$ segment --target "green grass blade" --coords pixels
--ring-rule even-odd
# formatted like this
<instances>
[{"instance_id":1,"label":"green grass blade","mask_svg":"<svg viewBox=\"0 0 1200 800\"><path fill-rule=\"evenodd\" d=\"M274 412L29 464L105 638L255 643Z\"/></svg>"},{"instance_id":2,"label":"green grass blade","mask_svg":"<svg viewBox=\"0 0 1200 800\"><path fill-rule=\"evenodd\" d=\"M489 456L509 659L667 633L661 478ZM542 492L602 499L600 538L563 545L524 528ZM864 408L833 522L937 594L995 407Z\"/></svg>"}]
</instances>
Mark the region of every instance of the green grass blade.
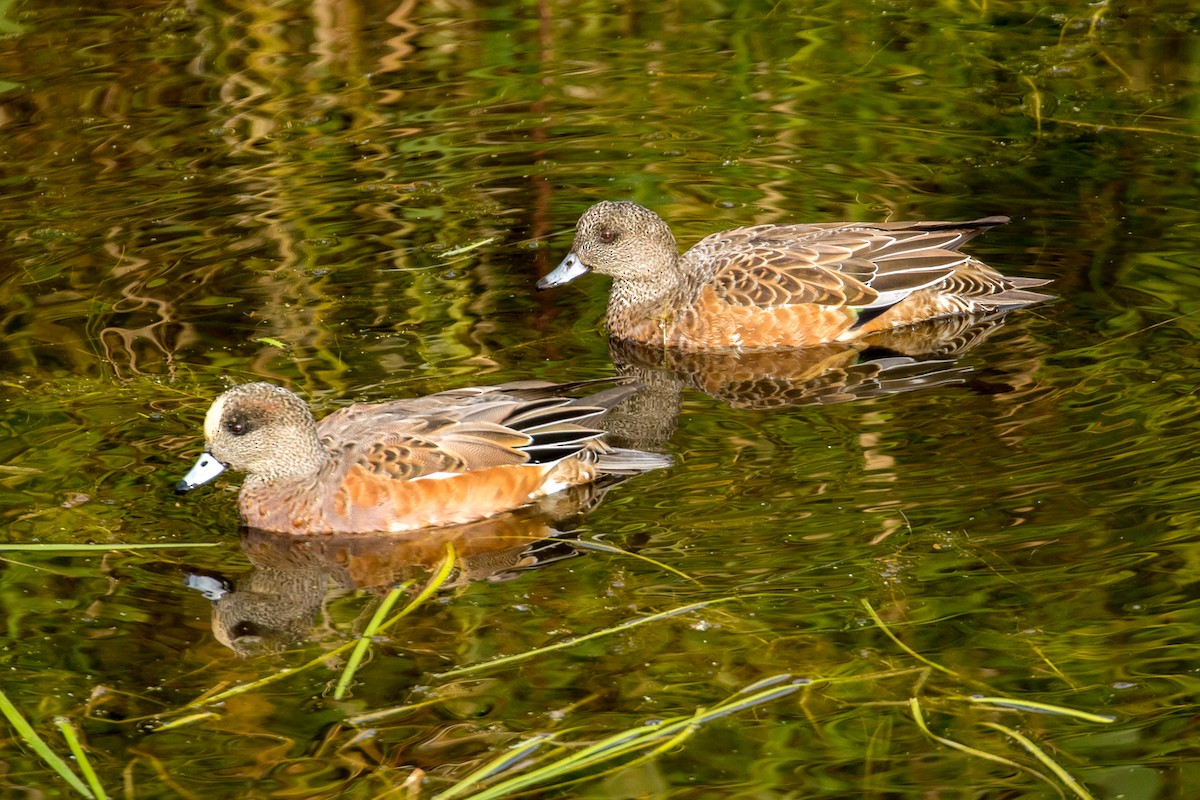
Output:
<instances>
[{"instance_id":1,"label":"green grass blade","mask_svg":"<svg viewBox=\"0 0 1200 800\"><path fill-rule=\"evenodd\" d=\"M802 686L806 682L811 682L801 678L800 682L795 681L792 675L788 673L784 673L761 679L737 691L736 695L746 695L756 693L764 689L777 686L790 680L793 681L793 686Z\"/></svg>"},{"instance_id":2,"label":"green grass blade","mask_svg":"<svg viewBox=\"0 0 1200 800\"><path fill-rule=\"evenodd\" d=\"M344 721L348 724L356 726L369 725L389 718L445 702L444 698L438 697L418 702L360 713L349 716Z\"/></svg>"},{"instance_id":3,"label":"green grass blade","mask_svg":"<svg viewBox=\"0 0 1200 800\"><path fill-rule=\"evenodd\" d=\"M62 552L66 553L75 552L104 552L126 550L145 550L218 547L220 543L199 542L201 543L107 544L56 544L44 543L22 544L0 544L0 552L7 551L42 552Z\"/></svg>"},{"instance_id":4,"label":"green grass blade","mask_svg":"<svg viewBox=\"0 0 1200 800\"><path fill-rule=\"evenodd\" d=\"M672 735L678 730L679 720L668 720L636 729L621 731L567 756L527 772L507 779L481 792L471 795L471 800L495 800L562 777L600 762L618 757L629 751L641 748L658 739L666 731ZM435 797L434 800L451 800L479 782L477 776L474 773Z\"/></svg>"},{"instance_id":5,"label":"green grass blade","mask_svg":"<svg viewBox=\"0 0 1200 800\"><path fill-rule=\"evenodd\" d=\"M786 686L782 686L765 690L746 697L739 696L739 699L727 701L715 707L709 711L704 720L705 722L780 698L800 689L805 684L791 684Z\"/></svg>"},{"instance_id":6,"label":"green grass blade","mask_svg":"<svg viewBox=\"0 0 1200 800\"><path fill-rule=\"evenodd\" d=\"M79 778L65 761L52 750L49 746L37 733L11 702L3 691L0 691L0 711L8 720L20 738L39 756L65 781L80 794L88 798L96 797L85 783Z\"/></svg>"},{"instance_id":7,"label":"green grass blade","mask_svg":"<svg viewBox=\"0 0 1200 800\"><path fill-rule=\"evenodd\" d=\"M496 241L497 237L492 236L484 238L480 240L442 252L439 256L443 259L447 259L467 253Z\"/></svg>"},{"instance_id":8,"label":"green grass blade","mask_svg":"<svg viewBox=\"0 0 1200 800\"><path fill-rule=\"evenodd\" d=\"M569 780L557 782L545 788L549 789L560 790L568 786L586 781L594 781L623 770L627 770L651 760L681 745L701 727L700 717L705 713L705 709L698 709L692 718L679 720L671 725L671 732L663 742L629 761L611 766L605 769ZM637 749L643 749L664 736L660 734L643 740L630 743L620 749L607 754L600 754L591 760L592 764L613 760L624 753Z\"/></svg>"},{"instance_id":9,"label":"green grass blade","mask_svg":"<svg viewBox=\"0 0 1200 800\"><path fill-rule=\"evenodd\" d=\"M1093 796L1071 775L1032 741L1017 731L996 723L984 722L984 725L1004 733L1018 742L1039 761L1055 774L1062 782L1082 800L1095 800Z\"/></svg>"},{"instance_id":10,"label":"green grass blade","mask_svg":"<svg viewBox=\"0 0 1200 800\"><path fill-rule=\"evenodd\" d=\"M281 669L278 673L213 694L203 695L180 708L177 712L181 712L223 701L231 697L254 690L315 667L324 666L329 658L340 654L358 645L358 639L328 651L298 667ZM447 554L437 572L415 598L395 616L378 626L376 633L385 630L398 622L414 610L437 591L447 580L454 566L456 556L453 546L447 545Z\"/></svg>"},{"instance_id":11,"label":"green grass blade","mask_svg":"<svg viewBox=\"0 0 1200 800\"><path fill-rule=\"evenodd\" d=\"M397 587L390 590L375 612L357 641L337 682L333 695L334 699L339 700L343 699L356 671L366 655L373 637L383 621L403 592L402 588Z\"/></svg>"},{"instance_id":12,"label":"green grass blade","mask_svg":"<svg viewBox=\"0 0 1200 800\"><path fill-rule=\"evenodd\" d=\"M191 723L204 719L215 718L219 716L216 712L206 711L180 717L154 727L154 732L161 732L184 726Z\"/></svg>"},{"instance_id":13,"label":"green grass blade","mask_svg":"<svg viewBox=\"0 0 1200 800\"><path fill-rule=\"evenodd\" d=\"M178 709L176 713L202 706L222 702L230 698L276 682L292 676L313 666L317 663L324 663L324 659L349 649L355 643L351 642L338 647L323 655L320 660L311 661L299 667L293 668L282 668L276 673L247 683L234 686L226 690L201 696ZM204 715L191 715L188 719L198 719ZM164 716L170 712L164 712Z\"/></svg>"},{"instance_id":14,"label":"green grass blade","mask_svg":"<svg viewBox=\"0 0 1200 800\"><path fill-rule=\"evenodd\" d=\"M74 727L67 718L59 716L55 718L54 722L62 734L84 778L97 800L108 800L108 796L101 785L88 757L81 744Z\"/></svg>"},{"instance_id":15,"label":"green grass blade","mask_svg":"<svg viewBox=\"0 0 1200 800\"><path fill-rule=\"evenodd\" d=\"M378 631L383 631L389 629L411 613L439 590L449 578L456 562L456 551L451 542L446 544L446 555L436 571L423 588L413 599L410 603L395 616L380 625Z\"/></svg>"},{"instance_id":16,"label":"green grass blade","mask_svg":"<svg viewBox=\"0 0 1200 800\"><path fill-rule=\"evenodd\" d=\"M567 540L561 540L568 542L571 546L634 558L650 564L657 568L675 575L698 585L702 585L699 580L669 565L641 554L631 552L597 540L583 539Z\"/></svg>"},{"instance_id":17,"label":"green grass blade","mask_svg":"<svg viewBox=\"0 0 1200 800\"><path fill-rule=\"evenodd\" d=\"M665 619L718 604L740 599L736 597L725 597L712 600L699 602L623 622L615 626L564 640L554 644L521 653L497 658L430 675L434 678L449 678L479 672L528 660L543 654L576 646L584 642L621 632L648 623Z\"/></svg>"},{"instance_id":18,"label":"green grass blade","mask_svg":"<svg viewBox=\"0 0 1200 800\"><path fill-rule=\"evenodd\" d=\"M622 755L627 752L641 748L665 736L673 737L684 723L690 723L696 715L688 717L678 717L670 718L640 727L619 732L603 739L553 763L543 770L555 775L588 767L595 763Z\"/></svg>"},{"instance_id":19,"label":"green grass blade","mask_svg":"<svg viewBox=\"0 0 1200 800\"><path fill-rule=\"evenodd\" d=\"M614 760L634 751L650 749L637 758L604 771L600 775L651 759L679 745L708 722L738 711L773 700L801 689L803 684L793 683L783 686L776 685L776 678L751 685L710 708L699 708L689 716L669 718L656 723L615 733L568 755L507 779L471 796L471 800L494 800L552 782L602 763ZM437 796L433 800L450 800L463 794L499 771L495 767L501 760L510 765L516 761L506 754L473 772ZM580 780L593 779L599 775L589 775L557 784L557 788ZM749 695L745 692L769 682L769 687Z\"/></svg>"},{"instance_id":20,"label":"green grass blade","mask_svg":"<svg viewBox=\"0 0 1200 800\"><path fill-rule=\"evenodd\" d=\"M1101 715L1061 706L1036 702L999 697L966 697L971 702L1053 715L1070 717L1083 721L1107 724L1116 721L1116 716Z\"/></svg>"},{"instance_id":21,"label":"green grass blade","mask_svg":"<svg viewBox=\"0 0 1200 800\"><path fill-rule=\"evenodd\" d=\"M623 770L627 770L652 760L658 756L681 745L699 729L699 724L682 726L680 731L649 751L627 762L615 765L591 774L555 784L549 788L561 790L567 786L588 780L595 781Z\"/></svg>"},{"instance_id":22,"label":"green grass blade","mask_svg":"<svg viewBox=\"0 0 1200 800\"><path fill-rule=\"evenodd\" d=\"M927 736L945 746L973 756L1000 764L1031 775L1046 783L1058 792L1059 796L1063 797L1061 789L1046 775L1009 759L971 747L951 739L937 735L930 730L927 725L917 698L913 696L909 702L911 713L920 730Z\"/></svg>"},{"instance_id":23,"label":"green grass blade","mask_svg":"<svg viewBox=\"0 0 1200 800\"><path fill-rule=\"evenodd\" d=\"M534 751L555 738L553 734L540 734L524 740L477 769L445 791L437 795L437 800L446 800L463 794L494 775L511 768L526 758Z\"/></svg>"},{"instance_id":24,"label":"green grass blade","mask_svg":"<svg viewBox=\"0 0 1200 800\"><path fill-rule=\"evenodd\" d=\"M957 673L920 655L898 639L886 625L873 608L867 599L863 598L861 603L878 627L899 647L914 658L931 667L950 675L957 677Z\"/></svg>"}]
</instances>

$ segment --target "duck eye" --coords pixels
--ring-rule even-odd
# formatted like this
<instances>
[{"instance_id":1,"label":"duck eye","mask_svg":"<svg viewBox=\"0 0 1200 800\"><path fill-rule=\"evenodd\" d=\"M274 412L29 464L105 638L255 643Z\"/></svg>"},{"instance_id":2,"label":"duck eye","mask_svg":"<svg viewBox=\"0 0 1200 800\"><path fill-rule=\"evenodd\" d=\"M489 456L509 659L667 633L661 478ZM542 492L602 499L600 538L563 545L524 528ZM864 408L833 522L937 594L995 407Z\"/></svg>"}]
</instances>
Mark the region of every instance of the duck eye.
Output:
<instances>
[{"instance_id":1,"label":"duck eye","mask_svg":"<svg viewBox=\"0 0 1200 800\"><path fill-rule=\"evenodd\" d=\"M242 419L235 418L227 421L225 427L228 432L236 436L241 436L248 432L249 426L247 422Z\"/></svg>"},{"instance_id":2,"label":"duck eye","mask_svg":"<svg viewBox=\"0 0 1200 800\"><path fill-rule=\"evenodd\" d=\"M601 243L610 244L616 241L618 237L618 233L616 230L606 227L601 227L598 231L597 235Z\"/></svg>"},{"instance_id":3,"label":"duck eye","mask_svg":"<svg viewBox=\"0 0 1200 800\"><path fill-rule=\"evenodd\" d=\"M249 636L257 636L259 633L259 627L251 621L242 620L233 625L231 631L234 638L241 638Z\"/></svg>"}]
</instances>

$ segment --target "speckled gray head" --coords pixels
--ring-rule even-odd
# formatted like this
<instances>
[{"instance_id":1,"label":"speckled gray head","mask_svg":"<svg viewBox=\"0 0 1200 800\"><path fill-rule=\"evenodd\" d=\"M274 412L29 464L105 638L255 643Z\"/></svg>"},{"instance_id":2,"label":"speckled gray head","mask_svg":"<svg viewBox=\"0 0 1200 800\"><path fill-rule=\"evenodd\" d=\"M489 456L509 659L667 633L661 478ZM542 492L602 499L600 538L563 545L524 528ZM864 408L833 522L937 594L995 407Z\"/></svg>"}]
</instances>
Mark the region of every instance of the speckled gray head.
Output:
<instances>
[{"instance_id":1,"label":"speckled gray head","mask_svg":"<svg viewBox=\"0 0 1200 800\"><path fill-rule=\"evenodd\" d=\"M286 446L298 437L293 435L293 429L313 426L311 414L301 400L284 388L265 383L257 382L237 386L220 395L209 408L204 421L205 451L176 487L176 493L184 493L210 481L229 468L242 471L267 473L285 471L288 465L275 464L281 453L285 458L289 453Z\"/></svg>"},{"instance_id":2,"label":"speckled gray head","mask_svg":"<svg viewBox=\"0 0 1200 800\"><path fill-rule=\"evenodd\" d=\"M571 251L555 269L536 284L540 290L560 286L590 271L623 279L635 279L670 267L677 258L677 245L668 227L657 214L631 201L602 201L591 206L578 221Z\"/></svg>"}]
</instances>

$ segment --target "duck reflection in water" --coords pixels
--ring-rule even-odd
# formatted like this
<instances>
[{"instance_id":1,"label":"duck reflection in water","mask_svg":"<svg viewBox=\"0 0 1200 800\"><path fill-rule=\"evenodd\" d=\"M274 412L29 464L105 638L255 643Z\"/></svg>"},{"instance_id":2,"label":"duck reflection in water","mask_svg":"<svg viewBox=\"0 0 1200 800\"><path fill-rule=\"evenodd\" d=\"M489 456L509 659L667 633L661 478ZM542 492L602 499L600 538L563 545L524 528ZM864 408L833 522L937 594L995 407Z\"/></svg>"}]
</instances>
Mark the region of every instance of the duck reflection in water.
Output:
<instances>
[{"instance_id":1,"label":"duck reflection in water","mask_svg":"<svg viewBox=\"0 0 1200 800\"><path fill-rule=\"evenodd\" d=\"M833 404L881 397L928 388L966 383L973 367L959 363L959 358L979 345L1003 326L1007 312L947 317L885 331L851 342L835 342L805 347L748 351L720 350L680 350L610 338L610 355L620 374L635 377L643 389L608 413L605 429L631 447L658 447L671 438L680 412L684 387L700 391L739 409L774 409Z\"/></svg>"},{"instance_id":2,"label":"duck reflection in water","mask_svg":"<svg viewBox=\"0 0 1200 800\"><path fill-rule=\"evenodd\" d=\"M327 602L349 591L364 590L382 595L401 582L413 581L415 594L446 556L448 543L453 545L457 564L442 589L456 588L478 580L501 581L579 554L579 548L570 541L581 518L601 501L608 490L626 476L610 476L593 483L576 486L527 507L474 523L406 533L296 535L244 528L241 547L254 568L250 574L234 579L203 571L189 571L184 583L212 600L211 626L216 639L242 657L279 651L297 642L321 638L328 629ZM314 622L324 616L323 625Z\"/></svg>"}]
</instances>

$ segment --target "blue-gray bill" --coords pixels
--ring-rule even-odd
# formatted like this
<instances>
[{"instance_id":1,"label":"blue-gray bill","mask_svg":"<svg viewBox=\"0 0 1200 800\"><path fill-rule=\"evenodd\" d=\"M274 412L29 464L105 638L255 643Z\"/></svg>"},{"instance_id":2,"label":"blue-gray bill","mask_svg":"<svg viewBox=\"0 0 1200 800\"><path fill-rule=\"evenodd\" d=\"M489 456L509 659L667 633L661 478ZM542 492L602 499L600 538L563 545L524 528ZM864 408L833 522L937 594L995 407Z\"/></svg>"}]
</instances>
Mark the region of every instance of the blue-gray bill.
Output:
<instances>
[{"instance_id":1,"label":"blue-gray bill","mask_svg":"<svg viewBox=\"0 0 1200 800\"><path fill-rule=\"evenodd\" d=\"M226 467L208 452L204 452L176 487L176 494L185 493L212 480L224 471Z\"/></svg>"},{"instance_id":2,"label":"blue-gray bill","mask_svg":"<svg viewBox=\"0 0 1200 800\"><path fill-rule=\"evenodd\" d=\"M546 289L562 285L588 272L588 267L581 262L573 251L564 258L557 268L540 280L537 284L537 289Z\"/></svg>"}]
</instances>

